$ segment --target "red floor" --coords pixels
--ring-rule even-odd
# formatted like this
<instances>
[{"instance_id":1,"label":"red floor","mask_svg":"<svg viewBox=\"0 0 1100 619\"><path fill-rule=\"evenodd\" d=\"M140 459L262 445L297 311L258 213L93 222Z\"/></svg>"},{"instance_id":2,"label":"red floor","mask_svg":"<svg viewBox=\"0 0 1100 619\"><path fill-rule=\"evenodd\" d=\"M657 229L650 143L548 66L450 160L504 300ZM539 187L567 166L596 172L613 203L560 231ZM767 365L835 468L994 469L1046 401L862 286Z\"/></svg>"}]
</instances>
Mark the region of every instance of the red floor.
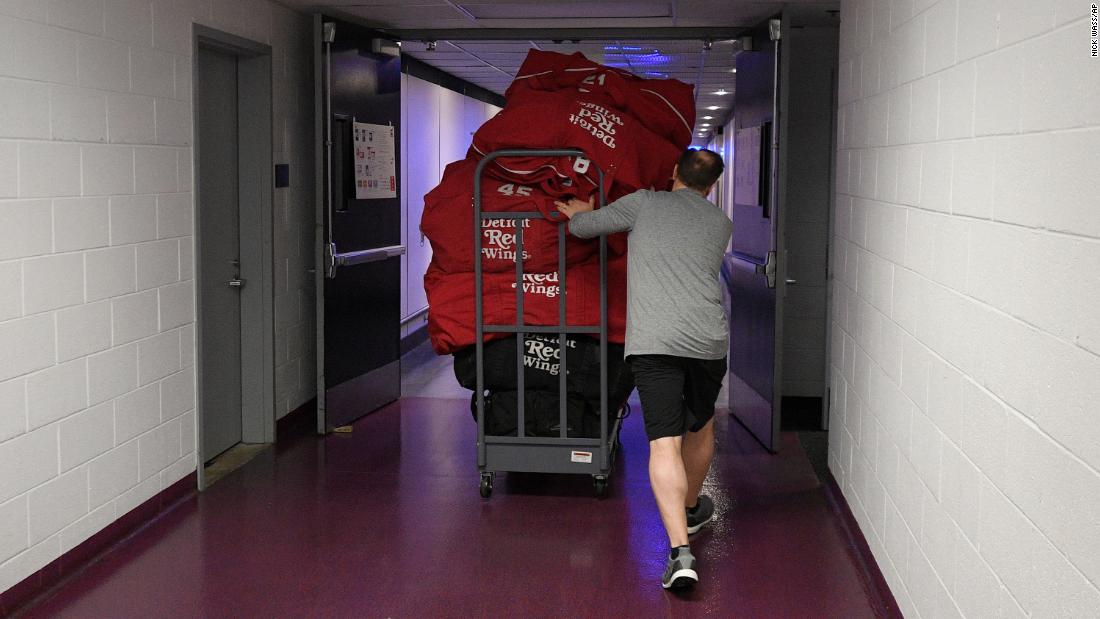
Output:
<instances>
[{"instance_id":1,"label":"red floor","mask_svg":"<svg viewBox=\"0 0 1100 619\"><path fill-rule=\"evenodd\" d=\"M724 412L719 412L719 451L708 487L719 508L717 523L693 540L703 581L690 595L667 594L659 585L667 544L647 482L645 441L638 413L626 421L623 446L607 500L593 499L590 478L499 475L490 501L479 498L472 422L467 401L408 398L359 421L353 434L303 439L263 455L135 535L26 613L30 617L694 617L875 617L867 587L820 485L793 434L785 436L781 455L767 455Z\"/></svg>"}]
</instances>

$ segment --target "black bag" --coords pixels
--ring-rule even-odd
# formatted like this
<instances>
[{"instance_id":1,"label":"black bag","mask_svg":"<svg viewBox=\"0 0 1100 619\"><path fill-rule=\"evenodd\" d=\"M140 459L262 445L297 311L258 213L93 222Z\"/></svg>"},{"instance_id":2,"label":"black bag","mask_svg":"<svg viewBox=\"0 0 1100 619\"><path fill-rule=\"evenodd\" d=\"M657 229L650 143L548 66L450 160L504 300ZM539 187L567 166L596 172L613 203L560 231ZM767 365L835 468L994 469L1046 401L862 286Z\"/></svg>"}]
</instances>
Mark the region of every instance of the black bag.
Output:
<instances>
[{"instance_id":1,"label":"black bag","mask_svg":"<svg viewBox=\"0 0 1100 619\"><path fill-rule=\"evenodd\" d=\"M525 432L526 436L559 436L560 424L559 398L560 354L557 335L527 334L524 339ZM567 378L567 437L598 438L600 433L600 385L599 342L587 337L566 337ZM516 363L516 337L486 342L483 351L486 423L485 434L489 436L517 436L518 398ZM607 355L609 424L634 388L633 376L623 357L623 344L609 344ZM454 353L454 372L460 384L471 391L476 389L476 348L472 346ZM476 393L471 399L472 414L476 420Z\"/></svg>"},{"instance_id":2,"label":"black bag","mask_svg":"<svg viewBox=\"0 0 1100 619\"><path fill-rule=\"evenodd\" d=\"M545 390L556 394L559 388L560 354L557 335L527 334L524 340L524 390ZM599 397L599 342L588 337L566 337L567 392L581 394L590 399ZM485 389L492 391L511 391L517 389L515 337L491 341L485 344L483 354ZM609 395L612 407L617 403L620 383L629 383L629 387L620 395L623 400L633 388L632 377L623 359L623 345L609 343L607 355ZM456 377L463 387L472 390L476 389L475 347L471 346L454 353L454 369Z\"/></svg>"},{"instance_id":3,"label":"black bag","mask_svg":"<svg viewBox=\"0 0 1100 619\"><path fill-rule=\"evenodd\" d=\"M527 390L525 394L525 436L552 437L560 436L560 417L558 392ZM490 393L485 399L485 435L490 436L516 436L518 423L518 391L499 391ZM567 394L567 437L574 438L581 437L590 438L599 437L599 420L598 401L596 409L579 394ZM476 421L476 394L471 400L471 411Z\"/></svg>"}]
</instances>

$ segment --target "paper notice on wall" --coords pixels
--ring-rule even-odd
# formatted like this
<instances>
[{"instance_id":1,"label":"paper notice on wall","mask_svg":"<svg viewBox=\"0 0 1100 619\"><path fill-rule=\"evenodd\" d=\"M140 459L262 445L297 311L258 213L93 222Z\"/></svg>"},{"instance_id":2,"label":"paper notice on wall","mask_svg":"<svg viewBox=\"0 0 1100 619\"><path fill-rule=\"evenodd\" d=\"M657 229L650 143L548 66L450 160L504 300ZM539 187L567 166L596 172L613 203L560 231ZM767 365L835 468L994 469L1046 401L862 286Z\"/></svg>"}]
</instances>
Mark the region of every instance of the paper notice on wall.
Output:
<instances>
[{"instance_id":1,"label":"paper notice on wall","mask_svg":"<svg viewBox=\"0 0 1100 619\"><path fill-rule=\"evenodd\" d=\"M396 162L394 127L387 125L381 125L355 122L353 126L354 136L355 176L356 199L395 198L397 193L395 166Z\"/></svg>"}]
</instances>

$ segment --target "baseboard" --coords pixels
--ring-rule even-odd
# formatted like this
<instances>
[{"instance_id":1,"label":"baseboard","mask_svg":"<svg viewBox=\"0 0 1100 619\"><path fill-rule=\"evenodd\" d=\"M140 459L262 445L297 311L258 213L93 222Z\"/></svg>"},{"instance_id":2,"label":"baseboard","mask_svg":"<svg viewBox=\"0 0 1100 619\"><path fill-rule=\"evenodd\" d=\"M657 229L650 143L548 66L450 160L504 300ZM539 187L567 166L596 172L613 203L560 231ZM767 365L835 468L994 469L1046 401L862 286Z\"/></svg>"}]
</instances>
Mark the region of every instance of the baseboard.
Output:
<instances>
[{"instance_id":1,"label":"baseboard","mask_svg":"<svg viewBox=\"0 0 1100 619\"><path fill-rule=\"evenodd\" d=\"M401 338L400 347L400 353L402 357L429 339L427 326L426 323L412 331L405 336Z\"/></svg>"},{"instance_id":2,"label":"baseboard","mask_svg":"<svg viewBox=\"0 0 1100 619\"><path fill-rule=\"evenodd\" d=\"M103 529L11 588L0 594L0 615L7 616L22 608L26 607L107 554L120 542L144 527L185 500L197 495L197 474L192 472L122 516Z\"/></svg>"},{"instance_id":3,"label":"baseboard","mask_svg":"<svg viewBox=\"0 0 1100 619\"><path fill-rule=\"evenodd\" d=\"M903 615L853 514L834 476L829 470L824 479L823 489L830 506L839 518L840 527L863 579L876 617L894 619L902 619Z\"/></svg>"}]
</instances>

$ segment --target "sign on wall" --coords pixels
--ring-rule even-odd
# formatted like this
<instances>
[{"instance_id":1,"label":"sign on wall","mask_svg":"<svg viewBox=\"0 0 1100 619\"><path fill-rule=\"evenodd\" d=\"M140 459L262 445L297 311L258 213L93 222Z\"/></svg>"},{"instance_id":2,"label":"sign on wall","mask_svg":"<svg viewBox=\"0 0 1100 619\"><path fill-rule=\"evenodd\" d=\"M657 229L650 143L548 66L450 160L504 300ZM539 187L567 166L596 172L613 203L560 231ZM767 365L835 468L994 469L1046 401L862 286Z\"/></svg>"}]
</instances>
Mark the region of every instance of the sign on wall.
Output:
<instances>
[{"instance_id":1,"label":"sign on wall","mask_svg":"<svg viewBox=\"0 0 1100 619\"><path fill-rule=\"evenodd\" d=\"M354 122L353 128L354 138L355 176L356 199L395 198L397 194L395 166L396 162L395 151L395 135L393 126Z\"/></svg>"}]
</instances>

